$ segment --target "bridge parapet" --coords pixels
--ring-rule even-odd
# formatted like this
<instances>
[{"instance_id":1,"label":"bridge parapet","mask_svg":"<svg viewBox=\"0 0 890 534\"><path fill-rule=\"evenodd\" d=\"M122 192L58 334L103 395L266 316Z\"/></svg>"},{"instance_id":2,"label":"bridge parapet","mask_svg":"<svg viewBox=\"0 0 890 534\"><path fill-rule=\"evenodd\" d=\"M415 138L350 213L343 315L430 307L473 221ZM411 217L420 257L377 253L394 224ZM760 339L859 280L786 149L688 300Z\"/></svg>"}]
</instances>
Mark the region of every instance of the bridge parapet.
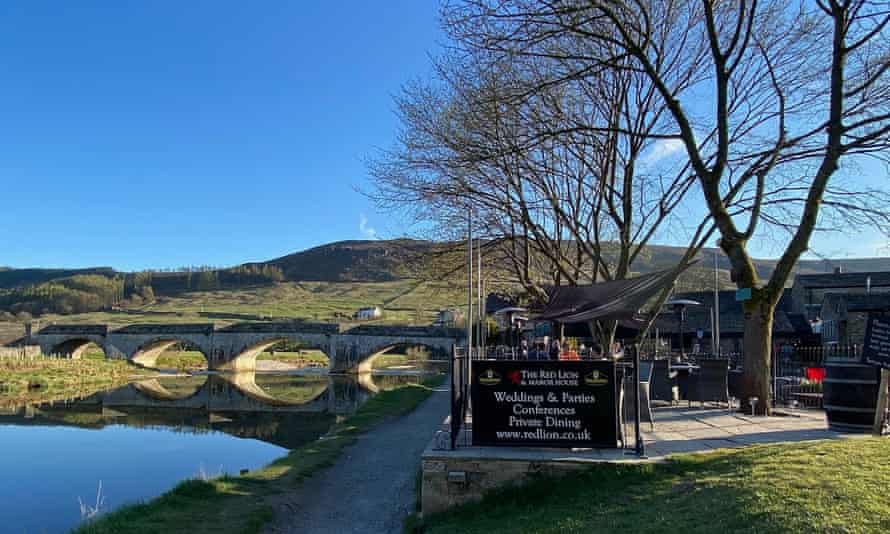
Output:
<instances>
[{"instance_id":1,"label":"bridge parapet","mask_svg":"<svg viewBox=\"0 0 890 534\"><path fill-rule=\"evenodd\" d=\"M90 324L53 324L45 327L37 332L37 335L63 335L68 336L73 335L96 336L106 336L109 330L108 325Z\"/></svg>"},{"instance_id":2,"label":"bridge parapet","mask_svg":"<svg viewBox=\"0 0 890 534\"><path fill-rule=\"evenodd\" d=\"M380 325L359 325L341 333L344 335L382 336L401 337L425 337L448 338L456 339L465 337L466 333L463 329L428 326L381 325Z\"/></svg>"},{"instance_id":3,"label":"bridge parapet","mask_svg":"<svg viewBox=\"0 0 890 534\"><path fill-rule=\"evenodd\" d=\"M209 335L213 333L216 327L211 323L181 324L133 324L114 330L114 334L142 335L168 335L188 334Z\"/></svg>"},{"instance_id":4,"label":"bridge parapet","mask_svg":"<svg viewBox=\"0 0 890 534\"><path fill-rule=\"evenodd\" d=\"M326 323L314 323L299 321L291 321L287 322L268 322L246 323L236 323L220 329L216 332L231 333L289 333L312 334L336 334L340 332L340 328L338 324Z\"/></svg>"}]
</instances>

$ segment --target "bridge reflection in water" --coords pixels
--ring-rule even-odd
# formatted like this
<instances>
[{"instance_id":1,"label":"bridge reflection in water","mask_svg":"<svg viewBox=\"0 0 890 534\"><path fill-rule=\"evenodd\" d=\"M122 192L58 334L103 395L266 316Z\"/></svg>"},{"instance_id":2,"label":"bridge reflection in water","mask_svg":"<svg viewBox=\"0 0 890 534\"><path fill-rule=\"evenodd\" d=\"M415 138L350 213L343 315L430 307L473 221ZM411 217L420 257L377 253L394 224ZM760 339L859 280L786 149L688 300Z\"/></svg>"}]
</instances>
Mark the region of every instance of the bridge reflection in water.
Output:
<instances>
[{"instance_id":1,"label":"bridge reflection in water","mask_svg":"<svg viewBox=\"0 0 890 534\"><path fill-rule=\"evenodd\" d=\"M0 415L0 424L51 426L69 426L98 429L110 425L163 428L186 432L220 431L237 437L257 439L290 449L295 449L318 438L328 430L337 417L351 413L380 389L421 380L418 375L380 376L371 375L351 376L273 374L245 372L201 375L160 377L139 381L117 389L97 393L85 398L7 410L5 415Z\"/></svg>"}]
</instances>

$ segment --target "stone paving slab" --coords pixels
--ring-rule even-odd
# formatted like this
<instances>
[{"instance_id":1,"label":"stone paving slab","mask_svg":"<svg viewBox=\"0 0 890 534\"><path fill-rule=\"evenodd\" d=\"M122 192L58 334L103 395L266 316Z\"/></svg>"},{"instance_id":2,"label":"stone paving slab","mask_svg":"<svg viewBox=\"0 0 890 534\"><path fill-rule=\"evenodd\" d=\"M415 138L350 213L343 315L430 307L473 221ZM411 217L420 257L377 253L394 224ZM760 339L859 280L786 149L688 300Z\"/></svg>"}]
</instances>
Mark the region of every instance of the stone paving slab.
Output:
<instances>
[{"instance_id":1,"label":"stone paving slab","mask_svg":"<svg viewBox=\"0 0 890 534\"><path fill-rule=\"evenodd\" d=\"M664 406L653 409L655 424L651 427L647 422L640 425L648 461L660 461L674 453L703 452L724 448L734 448L757 444L793 442L854 437L858 435L829 431L824 412L820 410L798 410L789 414L769 417L748 415L731 411L726 408L707 408L679 406ZM512 447L460 447L454 451L435 450L432 443L425 453L429 454L481 459L490 458L521 461L591 462L633 462L639 460L628 453L633 444L633 424L626 424L625 431L630 443L628 449L555 449ZM471 428L471 420L467 426Z\"/></svg>"}]
</instances>

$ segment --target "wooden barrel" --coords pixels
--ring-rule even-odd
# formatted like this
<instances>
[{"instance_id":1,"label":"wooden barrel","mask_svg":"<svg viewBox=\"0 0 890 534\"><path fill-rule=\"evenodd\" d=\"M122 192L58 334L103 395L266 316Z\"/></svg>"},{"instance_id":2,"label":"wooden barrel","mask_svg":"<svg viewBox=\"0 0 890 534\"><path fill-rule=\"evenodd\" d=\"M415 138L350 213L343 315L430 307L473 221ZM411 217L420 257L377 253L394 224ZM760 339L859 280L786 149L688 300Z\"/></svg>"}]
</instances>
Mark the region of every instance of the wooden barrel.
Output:
<instances>
[{"instance_id":1,"label":"wooden barrel","mask_svg":"<svg viewBox=\"0 0 890 534\"><path fill-rule=\"evenodd\" d=\"M846 432L870 432L873 426L880 379L880 370L874 366L863 364L857 360L845 359L826 359L825 364L826 373L823 383L823 406L826 411L829 429Z\"/></svg>"}]
</instances>

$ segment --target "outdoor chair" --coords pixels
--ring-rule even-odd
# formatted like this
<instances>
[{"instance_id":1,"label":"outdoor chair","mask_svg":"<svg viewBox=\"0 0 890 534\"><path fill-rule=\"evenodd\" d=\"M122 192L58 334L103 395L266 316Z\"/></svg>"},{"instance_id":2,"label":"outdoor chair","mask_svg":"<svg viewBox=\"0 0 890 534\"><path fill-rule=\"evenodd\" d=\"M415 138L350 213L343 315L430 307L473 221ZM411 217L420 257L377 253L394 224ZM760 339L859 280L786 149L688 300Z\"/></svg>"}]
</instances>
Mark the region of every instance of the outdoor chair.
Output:
<instances>
[{"instance_id":1,"label":"outdoor chair","mask_svg":"<svg viewBox=\"0 0 890 534\"><path fill-rule=\"evenodd\" d=\"M668 359L658 359L653 361L654 365L652 374L651 387L652 399L657 400L666 401L672 403L678 398L678 387L676 381L677 372L670 370Z\"/></svg>"},{"instance_id":2,"label":"outdoor chair","mask_svg":"<svg viewBox=\"0 0 890 534\"><path fill-rule=\"evenodd\" d=\"M688 395L689 405L694 401L701 402L703 406L705 402L729 403L729 393L728 383L729 361L725 359L709 359L700 361L698 371L690 375Z\"/></svg>"},{"instance_id":3,"label":"outdoor chair","mask_svg":"<svg viewBox=\"0 0 890 534\"><path fill-rule=\"evenodd\" d=\"M641 422L645 421L650 423L650 428L654 430L654 421L652 415L650 396L650 387L653 367L652 362L640 362L640 383L638 384L640 401L640 418ZM632 421L634 416L634 403L635 399L632 394L633 380L633 375L630 371L624 382L624 387L622 393L622 403L624 406L625 421Z\"/></svg>"},{"instance_id":4,"label":"outdoor chair","mask_svg":"<svg viewBox=\"0 0 890 534\"><path fill-rule=\"evenodd\" d=\"M728 391L731 398L741 398L742 384L742 378L743 372L739 369L733 369L728 372Z\"/></svg>"}]
</instances>

